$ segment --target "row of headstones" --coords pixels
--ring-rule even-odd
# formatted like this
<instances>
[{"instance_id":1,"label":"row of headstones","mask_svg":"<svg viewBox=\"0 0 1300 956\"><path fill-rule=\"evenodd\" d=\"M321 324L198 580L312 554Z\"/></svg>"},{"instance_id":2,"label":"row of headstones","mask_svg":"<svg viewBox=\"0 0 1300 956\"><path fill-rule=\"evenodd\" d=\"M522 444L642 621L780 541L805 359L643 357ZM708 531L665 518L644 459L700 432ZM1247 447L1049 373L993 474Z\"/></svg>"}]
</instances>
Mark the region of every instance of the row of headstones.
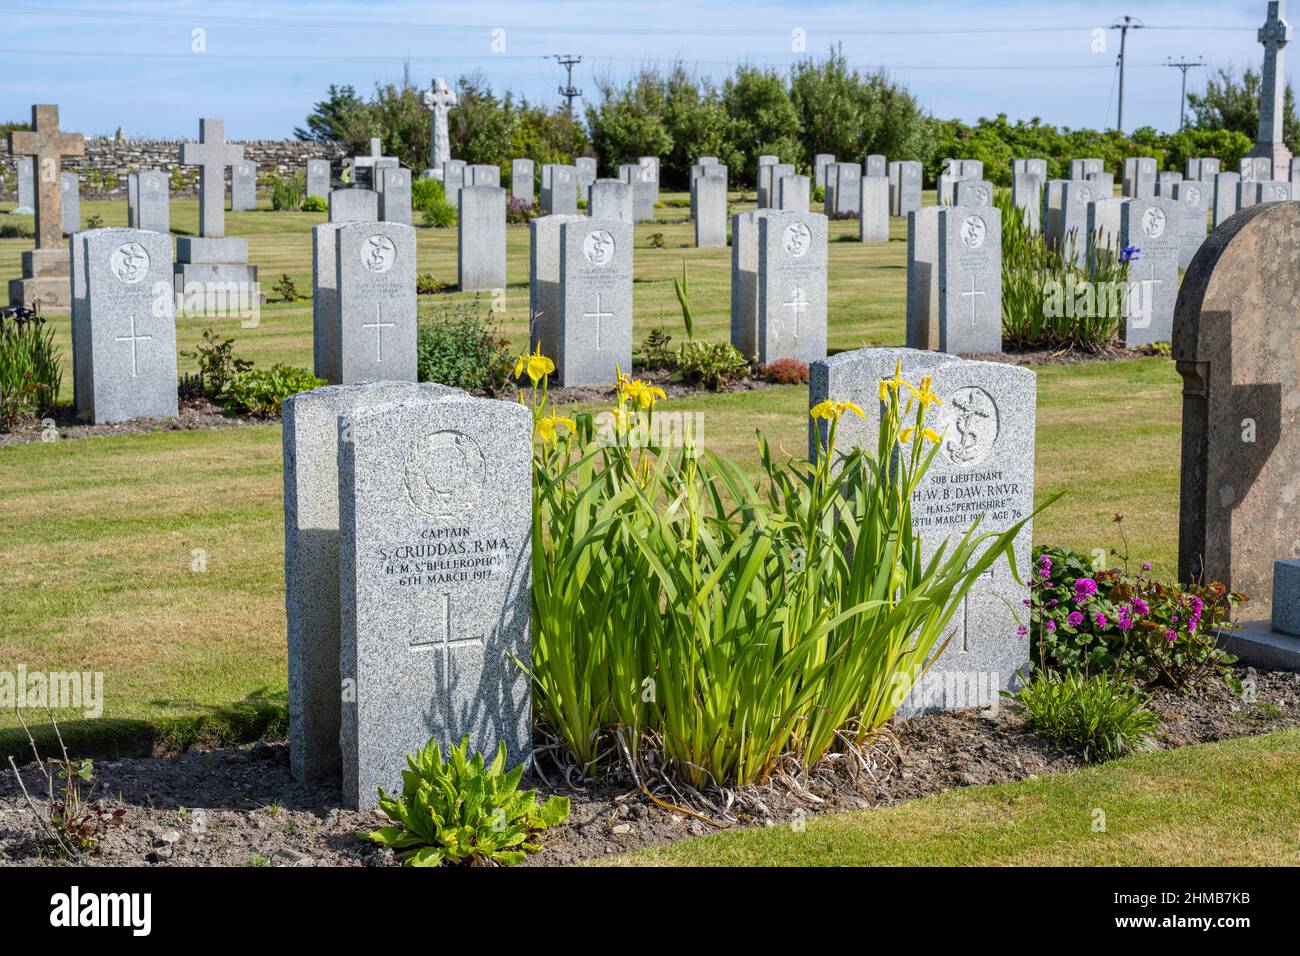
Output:
<instances>
[{"instance_id":1,"label":"row of headstones","mask_svg":"<svg viewBox=\"0 0 1300 956\"><path fill-rule=\"evenodd\" d=\"M340 780L347 806L373 807L379 786L395 791L407 755L433 738L447 745L469 734L471 749L490 754L504 740L512 765L529 760L532 749L530 685L531 417L518 403L476 398L440 385L375 381L317 389L285 400L283 433L286 594L291 771L301 781ZM1033 508L1035 376L1029 369L901 349L867 349L816 361L811 370L810 407L826 398L854 402L868 412L865 420L842 421L838 447L874 450L880 422L879 384L901 362L905 378L929 375L946 400L929 421L945 438L915 499L913 515L928 558L980 515L983 530L1001 530L1030 515ZM1028 643L1017 636L1014 614L1029 592L1002 563L979 580L955 615L947 648L904 702L901 713L994 704L1028 659ZM1017 566L1027 565L1033 528L1027 523L1014 544ZM810 455L816 459L825 436L810 428ZM583 240L569 222L568 240L579 249Z\"/></svg>"}]
</instances>

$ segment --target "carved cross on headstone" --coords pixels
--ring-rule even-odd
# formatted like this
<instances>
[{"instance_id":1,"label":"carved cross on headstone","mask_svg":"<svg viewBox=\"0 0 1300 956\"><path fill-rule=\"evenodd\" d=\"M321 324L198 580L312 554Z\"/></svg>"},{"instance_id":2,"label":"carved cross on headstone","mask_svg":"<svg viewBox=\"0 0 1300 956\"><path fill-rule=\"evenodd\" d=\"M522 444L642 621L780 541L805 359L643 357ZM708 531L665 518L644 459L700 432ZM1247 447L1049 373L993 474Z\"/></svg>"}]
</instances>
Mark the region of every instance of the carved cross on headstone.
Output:
<instances>
[{"instance_id":1,"label":"carved cross on headstone","mask_svg":"<svg viewBox=\"0 0 1300 956\"><path fill-rule=\"evenodd\" d=\"M59 130L59 107L55 105L32 105L32 131L14 131L9 134L9 147L11 155L34 156L34 175L36 190L35 217L37 249L64 248L62 225L61 156L84 156L85 144L84 135L64 133Z\"/></svg>"},{"instance_id":2,"label":"carved cross on headstone","mask_svg":"<svg viewBox=\"0 0 1300 956\"><path fill-rule=\"evenodd\" d=\"M445 717L448 727L453 725L451 672L453 661L452 652L460 648L470 647L483 648L485 635L454 633L451 593L443 593L438 596L438 605L434 622L434 634L427 636L419 635L411 642L414 648L430 647L441 654L440 690L446 710Z\"/></svg>"},{"instance_id":3,"label":"carved cross on headstone","mask_svg":"<svg viewBox=\"0 0 1300 956\"><path fill-rule=\"evenodd\" d=\"M960 293L960 297L966 297L970 298L971 309L970 320L972 327L976 325L977 321L977 297L986 295L986 291L977 289L977 282L976 278L973 274L971 277L971 287L970 291Z\"/></svg>"},{"instance_id":4,"label":"carved cross on headstone","mask_svg":"<svg viewBox=\"0 0 1300 956\"><path fill-rule=\"evenodd\" d=\"M363 323L363 328L368 329L374 329L376 332L376 345L377 347L376 362L383 363L382 338L382 333L385 328L396 328L396 322L383 322L382 303L376 303L376 318L374 322L370 323Z\"/></svg>"},{"instance_id":5,"label":"carved cross on headstone","mask_svg":"<svg viewBox=\"0 0 1300 956\"><path fill-rule=\"evenodd\" d=\"M199 230L202 237L224 237L224 223L226 168L243 160L243 147L227 144L224 138L224 121L219 119L200 119L200 142L183 143L181 149L180 164L200 166L200 217Z\"/></svg>"},{"instance_id":6,"label":"carved cross on headstone","mask_svg":"<svg viewBox=\"0 0 1300 956\"><path fill-rule=\"evenodd\" d=\"M448 112L458 101L455 93L448 88L443 77L437 77L432 81L430 89L423 94L424 105L432 112L430 166L433 170L441 170L444 162L451 159L448 128Z\"/></svg>"},{"instance_id":7,"label":"carved cross on headstone","mask_svg":"<svg viewBox=\"0 0 1300 956\"><path fill-rule=\"evenodd\" d=\"M602 311L601 304L601 294L598 292L596 296L596 302L594 311L584 312L584 318L595 320L596 328L596 349L600 351L603 347L602 342L602 325L604 319L614 319L614 313L610 311Z\"/></svg>"}]
</instances>

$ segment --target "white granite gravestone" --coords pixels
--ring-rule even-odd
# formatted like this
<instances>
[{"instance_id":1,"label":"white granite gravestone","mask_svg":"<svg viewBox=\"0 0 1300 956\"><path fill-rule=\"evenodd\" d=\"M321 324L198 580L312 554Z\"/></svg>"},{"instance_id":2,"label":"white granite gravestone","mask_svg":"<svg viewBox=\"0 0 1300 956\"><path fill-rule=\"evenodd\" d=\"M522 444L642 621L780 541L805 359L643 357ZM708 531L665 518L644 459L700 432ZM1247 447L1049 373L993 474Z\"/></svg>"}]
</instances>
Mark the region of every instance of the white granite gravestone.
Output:
<instances>
[{"instance_id":1,"label":"white granite gravestone","mask_svg":"<svg viewBox=\"0 0 1300 956\"><path fill-rule=\"evenodd\" d=\"M921 560L929 560L946 542L950 548L978 518L980 532L1004 531L1033 513L1036 423L1036 373L1015 365L958 359L954 356L908 349L867 349L837 354L810 367L809 408L826 399L854 402L867 413L865 419L846 414L839 423L836 452L841 455L856 447L876 455L882 410L879 395L880 380L892 377L900 363L903 376L914 385L927 375L943 404L930 407L925 424L941 436L940 447L912 499L913 528L921 538ZM1027 622L1028 584L1018 582L1004 558L997 561L973 586L942 637L949 643L899 709L901 714L997 705L1000 690L1015 690L1030 658L1030 639L1018 635L1019 622ZM1033 522L1026 522L1012 545L1020 582L1029 581ZM810 456L817 457L827 437L810 424Z\"/></svg>"},{"instance_id":2,"label":"white granite gravestone","mask_svg":"<svg viewBox=\"0 0 1300 956\"><path fill-rule=\"evenodd\" d=\"M577 217L559 224L559 279L556 336L559 351L555 357L557 383L566 386L610 386L616 379L616 369L631 369L633 332L632 287L632 224L617 220Z\"/></svg>"},{"instance_id":3,"label":"white granite gravestone","mask_svg":"<svg viewBox=\"0 0 1300 956\"><path fill-rule=\"evenodd\" d=\"M1031 232L1036 234L1042 231L1043 190L1047 180L1047 163L1046 159L1032 158L1014 160L1012 172L1012 195L1013 203L1022 213L1026 224Z\"/></svg>"},{"instance_id":4,"label":"white granite gravestone","mask_svg":"<svg viewBox=\"0 0 1300 956\"><path fill-rule=\"evenodd\" d=\"M248 160L242 160L232 165L231 178L231 211L250 211L256 209L257 164Z\"/></svg>"},{"instance_id":5,"label":"white granite gravestone","mask_svg":"<svg viewBox=\"0 0 1300 956\"><path fill-rule=\"evenodd\" d=\"M1001 352L1001 213L996 207L967 207L953 206L940 216L938 222L938 350L954 355Z\"/></svg>"},{"instance_id":6,"label":"white granite gravestone","mask_svg":"<svg viewBox=\"0 0 1300 956\"><path fill-rule=\"evenodd\" d=\"M638 176L639 181L650 186L651 194L650 207L652 211L658 205L659 199L660 175L660 158L656 156L642 156L637 160L641 170Z\"/></svg>"},{"instance_id":7,"label":"white granite gravestone","mask_svg":"<svg viewBox=\"0 0 1300 956\"><path fill-rule=\"evenodd\" d=\"M986 180L964 179L953 184L955 201L953 205L974 207L989 206L993 205L994 188L992 183Z\"/></svg>"},{"instance_id":8,"label":"white granite gravestone","mask_svg":"<svg viewBox=\"0 0 1300 956\"><path fill-rule=\"evenodd\" d=\"M362 221L379 221L379 194L374 190L361 188L331 190L328 201L328 221L333 222Z\"/></svg>"},{"instance_id":9,"label":"white granite gravestone","mask_svg":"<svg viewBox=\"0 0 1300 956\"><path fill-rule=\"evenodd\" d=\"M485 164L473 164L466 167L464 186L500 186L500 169L497 165Z\"/></svg>"},{"instance_id":10,"label":"white granite gravestone","mask_svg":"<svg viewBox=\"0 0 1300 956\"><path fill-rule=\"evenodd\" d=\"M535 162L531 159L517 158L512 160L511 167L511 199L523 202L530 206L535 203Z\"/></svg>"},{"instance_id":11,"label":"white granite gravestone","mask_svg":"<svg viewBox=\"0 0 1300 956\"><path fill-rule=\"evenodd\" d=\"M581 198L588 199L590 186L595 182L598 177L596 158L583 156L575 158L574 163L579 191Z\"/></svg>"},{"instance_id":12,"label":"white granite gravestone","mask_svg":"<svg viewBox=\"0 0 1300 956\"><path fill-rule=\"evenodd\" d=\"M764 365L785 357L807 363L826 356L827 343L827 253L828 219L822 214L785 211L772 211L758 220L757 293L757 360Z\"/></svg>"},{"instance_id":13,"label":"white granite gravestone","mask_svg":"<svg viewBox=\"0 0 1300 956\"><path fill-rule=\"evenodd\" d=\"M777 200L776 207L783 211L808 212L810 200L810 182L807 176L791 174L780 177L776 185Z\"/></svg>"},{"instance_id":14,"label":"white granite gravestone","mask_svg":"<svg viewBox=\"0 0 1300 956\"><path fill-rule=\"evenodd\" d=\"M62 196L61 224L64 235L69 236L79 231L81 218L80 211L79 179L75 172L65 171L60 174L60 185Z\"/></svg>"},{"instance_id":15,"label":"white granite gravestone","mask_svg":"<svg viewBox=\"0 0 1300 956\"><path fill-rule=\"evenodd\" d=\"M412 173L407 168L399 167L383 167L376 170L375 175L377 183L377 211L379 220L412 225Z\"/></svg>"},{"instance_id":16,"label":"white granite gravestone","mask_svg":"<svg viewBox=\"0 0 1300 956\"><path fill-rule=\"evenodd\" d=\"M1184 180L1173 185L1171 198L1183 210L1183 219L1179 227L1179 269L1186 269L1207 235L1207 217L1210 188L1197 178Z\"/></svg>"},{"instance_id":17,"label":"white granite gravestone","mask_svg":"<svg viewBox=\"0 0 1300 956\"><path fill-rule=\"evenodd\" d=\"M858 217L861 194L861 168L855 163L836 162L830 165L827 170L827 182L824 207L829 218L843 218Z\"/></svg>"},{"instance_id":18,"label":"white granite gravestone","mask_svg":"<svg viewBox=\"0 0 1300 956\"><path fill-rule=\"evenodd\" d=\"M1239 171L1242 181L1248 182L1272 180L1273 176L1273 163L1270 157L1246 157L1239 161Z\"/></svg>"},{"instance_id":19,"label":"white granite gravestone","mask_svg":"<svg viewBox=\"0 0 1300 956\"><path fill-rule=\"evenodd\" d=\"M315 374L332 385L371 381L417 381L416 334L415 230L399 223L347 221L314 226L314 301L313 305ZM328 273L332 261L334 271L332 290Z\"/></svg>"},{"instance_id":20,"label":"white granite gravestone","mask_svg":"<svg viewBox=\"0 0 1300 956\"><path fill-rule=\"evenodd\" d=\"M1238 208L1238 187L1241 181L1240 174L1232 172L1222 172L1215 174L1213 182L1212 209L1212 228L1217 229L1219 225L1234 214Z\"/></svg>"},{"instance_id":21,"label":"white granite gravestone","mask_svg":"<svg viewBox=\"0 0 1300 956\"><path fill-rule=\"evenodd\" d=\"M128 174L128 227L163 233L170 233L169 182L167 175L157 170Z\"/></svg>"},{"instance_id":22,"label":"white granite gravestone","mask_svg":"<svg viewBox=\"0 0 1300 956\"><path fill-rule=\"evenodd\" d=\"M917 350L934 350L939 348L939 317L938 270L939 220L945 215L948 207L929 206L913 211L908 218L908 242L905 341L909 348Z\"/></svg>"},{"instance_id":23,"label":"white granite gravestone","mask_svg":"<svg viewBox=\"0 0 1300 956\"><path fill-rule=\"evenodd\" d=\"M1104 160L1097 158L1071 159L1069 179L1074 180L1086 180L1089 175L1104 172Z\"/></svg>"},{"instance_id":24,"label":"white granite gravestone","mask_svg":"<svg viewBox=\"0 0 1300 956\"><path fill-rule=\"evenodd\" d=\"M541 204L547 215L572 215L577 213L577 183L575 167L561 164L546 164L542 171L542 189Z\"/></svg>"},{"instance_id":25,"label":"white granite gravestone","mask_svg":"<svg viewBox=\"0 0 1300 956\"><path fill-rule=\"evenodd\" d=\"M24 155L14 156L17 178L16 207L10 214L27 215L34 215L36 200L33 157Z\"/></svg>"},{"instance_id":26,"label":"white granite gravestone","mask_svg":"<svg viewBox=\"0 0 1300 956\"><path fill-rule=\"evenodd\" d=\"M171 276L171 237L143 230L109 228L80 231L71 238L73 376L77 416L97 424L141 418L170 418L178 415L176 338Z\"/></svg>"},{"instance_id":27,"label":"white granite gravestone","mask_svg":"<svg viewBox=\"0 0 1300 956\"><path fill-rule=\"evenodd\" d=\"M555 361L559 354L560 276L560 228L564 223L585 218L573 214L569 215L536 217L530 223L530 299L529 304L530 326L530 351L540 347L543 354ZM631 186L624 183L629 192L629 204Z\"/></svg>"},{"instance_id":28,"label":"white granite gravestone","mask_svg":"<svg viewBox=\"0 0 1300 956\"><path fill-rule=\"evenodd\" d=\"M589 192L589 205L588 214L595 219L615 219L630 223L634 222L634 207L633 202L634 186L621 180L609 179L598 179L591 184Z\"/></svg>"},{"instance_id":29,"label":"white granite gravestone","mask_svg":"<svg viewBox=\"0 0 1300 956\"><path fill-rule=\"evenodd\" d=\"M905 218L912 212L921 208L922 178L922 164L918 161L898 161L889 163L890 177L890 197L891 215Z\"/></svg>"},{"instance_id":30,"label":"white granite gravestone","mask_svg":"<svg viewBox=\"0 0 1300 956\"><path fill-rule=\"evenodd\" d=\"M504 290L506 285L506 191L501 186L464 186L460 192L457 254L459 291L483 291Z\"/></svg>"},{"instance_id":31,"label":"white granite gravestone","mask_svg":"<svg viewBox=\"0 0 1300 956\"><path fill-rule=\"evenodd\" d=\"M866 158L864 165L864 176L887 176L887 160L885 156L880 154L869 154Z\"/></svg>"},{"instance_id":32,"label":"white granite gravestone","mask_svg":"<svg viewBox=\"0 0 1300 956\"><path fill-rule=\"evenodd\" d=\"M313 197L328 198L331 187L331 165L329 160L323 159L308 159L306 167L306 197Z\"/></svg>"},{"instance_id":33,"label":"white granite gravestone","mask_svg":"<svg viewBox=\"0 0 1300 956\"><path fill-rule=\"evenodd\" d=\"M344 696L340 714L344 801L349 807L373 807L379 787L398 792L407 755L435 738L445 750L468 733L471 751L492 755L504 740L511 767L531 758L532 721L529 676L532 442L533 422L529 410L518 403L451 395L432 400L361 408L339 418L340 678L355 693Z\"/></svg>"},{"instance_id":34,"label":"white granite gravestone","mask_svg":"<svg viewBox=\"0 0 1300 956\"><path fill-rule=\"evenodd\" d=\"M694 231L696 247L725 247L727 243L728 181L728 167L719 163L703 167L703 174L693 181L693 194L695 198Z\"/></svg>"},{"instance_id":35,"label":"white granite gravestone","mask_svg":"<svg viewBox=\"0 0 1300 956\"><path fill-rule=\"evenodd\" d=\"M430 383L376 382L342 386L328 386L287 397L283 404L282 445L285 537L284 560L287 628L290 761L293 779L308 782L340 778L342 767L340 743L342 687L340 667L338 418L361 408L392 403L428 401L460 390Z\"/></svg>"},{"instance_id":36,"label":"white granite gravestone","mask_svg":"<svg viewBox=\"0 0 1300 956\"><path fill-rule=\"evenodd\" d=\"M732 345L744 355L752 360L758 355L758 263L759 247L758 230L761 219L770 214L771 210L760 209L732 215L731 305L730 340Z\"/></svg>"},{"instance_id":37,"label":"white granite gravestone","mask_svg":"<svg viewBox=\"0 0 1300 956\"><path fill-rule=\"evenodd\" d=\"M826 171L828 166L836 161L835 155L826 153L817 153L814 158L814 184L816 188L824 188L826 184Z\"/></svg>"},{"instance_id":38,"label":"white granite gravestone","mask_svg":"<svg viewBox=\"0 0 1300 956\"><path fill-rule=\"evenodd\" d=\"M865 243L887 243L889 239L889 214L890 182L886 176L868 175L860 179L859 220L859 240Z\"/></svg>"},{"instance_id":39,"label":"white granite gravestone","mask_svg":"<svg viewBox=\"0 0 1300 956\"><path fill-rule=\"evenodd\" d=\"M1169 198L1132 199L1122 206L1120 214L1120 247L1137 249L1128 266L1129 287L1125 299L1125 319L1124 342L1129 347L1171 340L1174 310L1178 289L1178 261L1181 241L1179 227L1184 215L1179 205Z\"/></svg>"},{"instance_id":40,"label":"white granite gravestone","mask_svg":"<svg viewBox=\"0 0 1300 956\"><path fill-rule=\"evenodd\" d=\"M1127 198L1154 198L1157 178L1156 160L1150 156L1125 159L1122 195Z\"/></svg>"}]
</instances>

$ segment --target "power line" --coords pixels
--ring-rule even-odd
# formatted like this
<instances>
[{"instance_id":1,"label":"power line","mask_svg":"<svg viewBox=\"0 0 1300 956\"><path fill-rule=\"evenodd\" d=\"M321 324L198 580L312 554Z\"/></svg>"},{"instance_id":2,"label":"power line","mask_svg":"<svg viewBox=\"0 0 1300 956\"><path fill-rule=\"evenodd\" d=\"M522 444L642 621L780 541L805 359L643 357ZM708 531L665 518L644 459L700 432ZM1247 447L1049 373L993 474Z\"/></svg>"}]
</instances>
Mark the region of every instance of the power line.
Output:
<instances>
[{"instance_id":1,"label":"power line","mask_svg":"<svg viewBox=\"0 0 1300 956\"><path fill-rule=\"evenodd\" d=\"M1187 96L1187 73L1188 69L1205 65L1203 60L1191 61L1182 60L1174 61L1171 57L1166 66L1180 68L1182 76L1182 89L1180 101L1180 131L1185 128L1185 111Z\"/></svg>"},{"instance_id":2,"label":"power line","mask_svg":"<svg viewBox=\"0 0 1300 956\"><path fill-rule=\"evenodd\" d=\"M790 37L787 29L736 28L615 27L567 24L554 27L499 23L467 24L421 21L337 20L318 18L256 17L204 12L182 14L148 11L117 11L99 8L43 7L35 8L27 4L0 3L0 11L38 18L62 17L81 20L140 21L184 24L191 27L205 27L210 24L357 31L428 31L440 34L491 34L492 30L501 29L523 35L544 36L591 35L595 36L738 37ZM1074 26L934 27L858 29L844 29L838 26L808 29L811 36L845 37L1030 34L1035 33L1091 33L1093 24ZM1147 25L1146 29L1192 32L1256 32L1256 26L1202 25Z\"/></svg>"}]
</instances>

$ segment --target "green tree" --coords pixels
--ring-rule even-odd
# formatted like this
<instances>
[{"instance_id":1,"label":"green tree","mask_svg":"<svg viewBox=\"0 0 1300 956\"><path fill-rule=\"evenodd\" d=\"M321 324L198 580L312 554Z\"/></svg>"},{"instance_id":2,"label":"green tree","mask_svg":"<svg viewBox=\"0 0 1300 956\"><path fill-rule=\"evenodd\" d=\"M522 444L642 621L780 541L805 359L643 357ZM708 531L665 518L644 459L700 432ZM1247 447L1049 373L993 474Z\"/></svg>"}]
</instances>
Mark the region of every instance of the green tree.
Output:
<instances>
[{"instance_id":1,"label":"green tree","mask_svg":"<svg viewBox=\"0 0 1300 956\"><path fill-rule=\"evenodd\" d=\"M1227 130L1245 134L1253 144L1258 132L1259 110L1260 74L1248 66L1239 78L1232 68L1221 69L1208 79L1204 94L1188 93L1187 102L1192 114L1191 125L1206 130ZM1283 135L1285 144L1293 153L1300 152L1300 126L1295 111L1295 100L1292 87L1288 84L1285 90L1283 113Z\"/></svg>"},{"instance_id":2,"label":"green tree","mask_svg":"<svg viewBox=\"0 0 1300 956\"><path fill-rule=\"evenodd\" d=\"M767 153L776 155L784 162L799 163L804 155L800 134L800 120L785 82L775 71L741 65L723 86L722 99L728 118L729 140L738 154L729 172L733 183L745 182L751 185L756 182L758 156Z\"/></svg>"},{"instance_id":3,"label":"green tree","mask_svg":"<svg viewBox=\"0 0 1300 956\"><path fill-rule=\"evenodd\" d=\"M335 141L351 145L368 140L371 125L370 106L359 96L351 85L338 86L330 84L326 99L316 103L306 119L306 127L295 128L295 136L301 141Z\"/></svg>"},{"instance_id":4,"label":"green tree","mask_svg":"<svg viewBox=\"0 0 1300 956\"><path fill-rule=\"evenodd\" d=\"M510 92L500 99L494 94L486 77L481 72L458 80L457 105L448 112L448 129L452 155L471 164L497 165L503 169L503 182L508 175L511 147L518 123L518 116Z\"/></svg>"},{"instance_id":5,"label":"green tree","mask_svg":"<svg viewBox=\"0 0 1300 956\"><path fill-rule=\"evenodd\" d=\"M641 155L665 157L673 150L674 139L667 125L666 106L667 95L666 84L654 69L646 69L620 87L606 78L596 82L600 101L587 107L586 115L591 144L603 168L612 172L621 164L636 162Z\"/></svg>"}]
</instances>

